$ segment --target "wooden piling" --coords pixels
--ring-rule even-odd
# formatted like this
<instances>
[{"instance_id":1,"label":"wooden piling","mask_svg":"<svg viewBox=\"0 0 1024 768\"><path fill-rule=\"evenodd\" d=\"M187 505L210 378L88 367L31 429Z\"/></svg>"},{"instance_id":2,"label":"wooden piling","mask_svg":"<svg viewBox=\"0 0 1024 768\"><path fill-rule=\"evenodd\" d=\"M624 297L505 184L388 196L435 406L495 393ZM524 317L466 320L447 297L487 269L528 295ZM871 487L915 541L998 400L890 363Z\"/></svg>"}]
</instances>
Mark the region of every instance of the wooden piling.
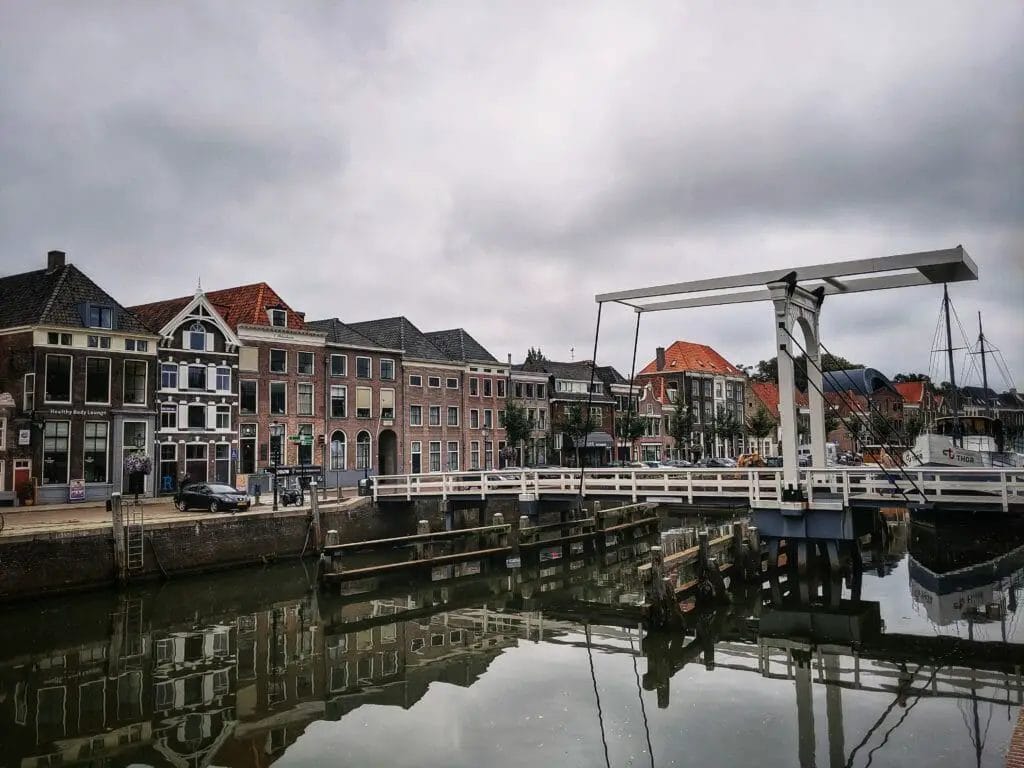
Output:
<instances>
[{"instance_id":1,"label":"wooden piling","mask_svg":"<svg viewBox=\"0 0 1024 768\"><path fill-rule=\"evenodd\" d=\"M662 547L655 545L650 548L650 561L649 580L646 587L648 608L648 619L651 627L656 629L681 626L682 622L682 615L675 597L675 592L672 580L664 576L664 557Z\"/></svg>"},{"instance_id":2,"label":"wooden piling","mask_svg":"<svg viewBox=\"0 0 1024 768\"><path fill-rule=\"evenodd\" d=\"M507 533L497 531L488 536L489 542L488 546L492 548L500 546L507 546ZM504 526L504 515L501 513L495 513L492 517L492 525L499 526ZM502 541L504 538L506 541Z\"/></svg>"},{"instance_id":3,"label":"wooden piling","mask_svg":"<svg viewBox=\"0 0 1024 768\"><path fill-rule=\"evenodd\" d=\"M429 542L417 542L415 546L417 560L421 560L429 557L430 547ZM429 520L419 520L417 524L417 534L425 534L430 533L430 525Z\"/></svg>"},{"instance_id":4,"label":"wooden piling","mask_svg":"<svg viewBox=\"0 0 1024 768\"><path fill-rule=\"evenodd\" d=\"M320 551L323 545L323 541L321 531L321 523L319 507L318 488L318 484L315 480L310 483L310 503L312 523L314 539L314 551Z\"/></svg>"},{"instance_id":5,"label":"wooden piling","mask_svg":"<svg viewBox=\"0 0 1024 768\"><path fill-rule=\"evenodd\" d=\"M110 501L112 520L115 575L118 583L126 583L127 577L126 536L124 524L124 511L122 505L122 495L115 491L111 496Z\"/></svg>"}]
</instances>

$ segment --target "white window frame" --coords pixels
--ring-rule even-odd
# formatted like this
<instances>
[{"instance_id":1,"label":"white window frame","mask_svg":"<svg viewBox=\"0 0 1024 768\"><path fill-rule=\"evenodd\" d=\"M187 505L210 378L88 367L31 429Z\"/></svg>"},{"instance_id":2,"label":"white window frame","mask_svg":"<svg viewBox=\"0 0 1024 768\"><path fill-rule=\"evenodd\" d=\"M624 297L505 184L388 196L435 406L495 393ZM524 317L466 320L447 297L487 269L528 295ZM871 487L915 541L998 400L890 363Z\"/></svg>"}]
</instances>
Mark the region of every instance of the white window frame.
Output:
<instances>
[{"instance_id":1,"label":"white window frame","mask_svg":"<svg viewBox=\"0 0 1024 768\"><path fill-rule=\"evenodd\" d=\"M445 453L445 463L446 471L453 472L460 471L461 460L460 449L460 445L459 441L447 441ZM453 454L455 467L452 466L452 460ZM453 453L453 445L454 447L454 454Z\"/></svg>"},{"instance_id":2,"label":"white window frame","mask_svg":"<svg viewBox=\"0 0 1024 768\"><path fill-rule=\"evenodd\" d=\"M373 388L368 386L355 386L356 402L356 419L368 419L373 418ZM359 396L361 391L369 391L369 407L365 410L367 411L366 415L360 415L359 402Z\"/></svg>"},{"instance_id":3,"label":"white window frame","mask_svg":"<svg viewBox=\"0 0 1024 768\"><path fill-rule=\"evenodd\" d=\"M178 404L172 403L160 403L159 410L157 417L157 426L160 431L178 430L179 414L179 408ZM173 426L165 426L163 423L163 413L173 413Z\"/></svg>"},{"instance_id":4,"label":"white window frame","mask_svg":"<svg viewBox=\"0 0 1024 768\"><path fill-rule=\"evenodd\" d=\"M73 396L74 366L74 359L72 355L64 354L48 353L46 356L44 372L44 404L51 403L67 404L72 402ZM65 357L69 359L68 390L68 400L52 400L48 398L45 390L48 377L49 362L51 357Z\"/></svg>"},{"instance_id":5,"label":"white window frame","mask_svg":"<svg viewBox=\"0 0 1024 768\"><path fill-rule=\"evenodd\" d=\"M484 429L493 429L493 409L483 409L483 420L482 424Z\"/></svg>"},{"instance_id":6,"label":"white window frame","mask_svg":"<svg viewBox=\"0 0 1024 768\"><path fill-rule=\"evenodd\" d=\"M226 404L218 404L215 408L215 428L218 430L231 430L231 406ZM221 424L221 416L226 416L226 425Z\"/></svg>"},{"instance_id":7,"label":"white window frame","mask_svg":"<svg viewBox=\"0 0 1024 768\"><path fill-rule=\"evenodd\" d=\"M428 447L428 473L434 473L442 471L443 464L442 441L430 441ZM436 453L438 460L437 465L437 469L434 468L433 459L435 454L434 449L435 445L438 448Z\"/></svg>"},{"instance_id":8,"label":"white window frame","mask_svg":"<svg viewBox=\"0 0 1024 768\"><path fill-rule=\"evenodd\" d=\"M315 412L315 385L311 382L301 381L297 383L296 415L303 416L313 416ZM304 387L309 387L309 412L302 411L302 398L300 393Z\"/></svg>"},{"instance_id":9,"label":"white window frame","mask_svg":"<svg viewBox=\"0 0 1024 768\"><path fill-rule=\"evenodd\" d=\"M441 416L441 405L430 405L428 408L428 426L433 427L439 427L442 425ZM436 424L433 418L435 411L437 415Z\"/></svg>"},{"instance_id":10,"label":"white window frame","mask_svg":"<svg viewBox=\"0 0 1024 768\"><path fill-rule=\"evenodd\" d=\"M87 337L87 347L91 349L102 349L107 350L111 349L111 336L89 335Z\"/></svg>"},{"instance_id":11,"label":"white window frame","mask_svg":"<svg viewBox=\"0 0 1024 768\"><path fill-rule=\"evenodd\" d=\"M347 467L347 450L348 442L346 433L340 429L334 429L329 436L327 445L328 449L328 467L330 471L346 471ZM341 445L340 466L336 466L334 447L336 443ZM335 441L334 437L339 434L344 438L340 441Z\"/></svg>"},{"instance_id":12,"label":"white window frame","mask_svg":"<svg viewBox=\"0 0 1024 768\"><path fill-rule=\"evenodd\" d=\"M469 469L472 471L481 469L480 462L480 452L481 444L479 440L470 441L470 465Z\"/></svg>"},{"instance_id":13,"label":"white window frame","mask_svg":"<svg viewBox=\"0 0 1024 768\"><path fill-rule=\"evenodd\" d=\"M111 424L106 421L89 420L83 424L82 454L83 470L81 475L84 479L85 475L84 470L86 449L85 442L89 438L86 432L89 424L103 424L106 428L106 432L104 436L104 449L106 464L104 481L85 481L89 484L105 485L111 483L111 439L112 435Z\"/></svg>"},{"instance_id":14,"label":"white window frame","mask_svg":"<svg viewBox=\"0 0 1024 768\"><path fill-rule=\"evenodd\" d=\"M413 386L422 388L423 384L423 378L421 374L409 374L409 386L413 388ZM417 380L414 382L413 380Z\"/></svg>"},{"instance_id":15,"label":"white window frame","mask_svg":"<svg viewBox=\"0 0 1024 768\"><path fill-rule=\"evenodd\" d=\"M347 354L342 354L332 353L330 356L330 364L329 375L336 378L347 377ZM341 373L336 373L334 367L335 359L339 359L343 361Z\"/></svg>"},{"instance_id":16,"label":"white window frame","mask_svg":"<svg viewBox=\"0 0 1024 768\"><path fill-rule=\"evenodd\" d=\"M182 345L185 351L190 352L199 352L212 351L212 335L201 321L195 320L183 333ZM192 345L192 336L202 335L203 339L203 344L201 349L194 348ZM197 326L201 326L204 330L200 331L194 330Z\"/></svg>"},{"instance_id":17,"label":"white window frame","mask_svg":"<svg viewBox=\"0 0 1024 768\"><path fill-rule=\"evenodd\" d=\"M423 427L423 406L420 404L410 404L409 426L414 427ZM418 409L418 413L419 415L418 420L414 418L413 413L414 413L413 409Z\"/></svg>"},{"instance_id":18,"label":"white window frame","mask_svg":"<svg viewBox=\"0 0 1024 768\"><path fill-rule=\"evenodd\" d=\"M446 377L445 382L445 388L456 391L459 390L459 381L458 377ZM454 381L454 386L451 385Z\"/></svg>"},{"instance_id":19,"label":"white window frame","mask_svg":"<svg viewBox=\"0 0 1024 768\"><path fill-rule=\"evenodd\" d=\"M0 451L6 451L6 436L7 418L0 416ZM3 483L3 476L2 467L0 467L0 483ZM1 486L0 490L2 490Z\"/></svg>"},{"instance_id":20,"label":"white window frame","mask_svg":"<svg viewBox=\"0 0 1024 768\"><path fill-rule=\"evenodd\" d=\"M316 368L315 359L315 353L307 351L296 351L296 371L297 375L306 376L311 376L315 375ZM309 355L311 364L308 372L304 372L301 368L300 361L304 355Z\"/></svg>"},{"instance_id":21,"label":"white window frame","mask_svg":"<svg viewBox=\"0 0 1024 768\"><path fill-rule=\"evenodd\" d=\"M330 385L329 408L329 418L348 418L348 412L347 385L335 385ZM340 391L343 404L343 412L340 416L334 413L334 404L336 397L336 391Z\"/></svg>"},{"instance_id":22,"label":"white window frame","mask_svg":"<svg viewBox=\"0 0 1024 768\"><path fill-rule=\"evenodd\" d=\"M228 366L216 366L214 372L215 389L219 392L231 392L231 379L232 381L231 368ZM223 371L227 377L227 387L220 387L220 380Z\"/></svg>"},{"instance_id":23,"label":"white window frame","mask_svg":"<svg viewBox=\"0 0 1024 768\"><path fill-rule=\"evenodd\" d=\"M440 376L427 376L427 387L433 389L440 389L442 385ZM438 382L436 384L432 383L434 381Z\"/></svg>"},{"instance_id":24,"label":"white window frame","mask_svg":"<svg viewBox=\"0 0 1024 768\"><path fill-rule=\"evenodd\" d=\"M131 359L127 359L123 361L122 374L122 403L124 407L145 408L148 404L148 382L149 366L146 360ZM138 403L129 403L126 397L127 391L126 387L128 382L127 375L127 367L129 363L138 363L142 364L145 375L142 391L143 395L143 401Z\"/></svg>"},{"instance_id":25,"label":"white window frame","mask_svg":"<svg viewBox=\"0 0 1024 768\"><path fill-rule=\"evenodd\" d=\"M240 414L252 415L258 413L259 394L258 380L254 379L244 379L239 381L239 399L238 401ZM242 385L249 382L253 383L255 386L255 392L254 407L252 411L246 411L242 409Z\"/></svg>"},{"instance_id":26,"label":"white window frame","mask_svg":"<svg viewBox=\"0 0 1024 768\"><path fill-rule=\"evenodd\" d=\"M88 308L87 327L112 330L114 322L114 309L108 306L89 304ZM94 325L92 322L92 313L95 309L100 315L100 324ZM102 319L105 312L110 324L103 324Z\"/></svg>"},{"instance_id":27,"label":"white window frame","mask_svg":"<svg viewBox=\"0 0 1024 768\"><path fill-rule=\"evenodd\" d=\"M395 360L392 358L378 358L378 376L381 381L397 381L397 368ZM391 367L391 376L384 376L384 363L390 363Z\"/></svg>"},{"instance_id":28,"label":"white window frame","mask_svg":"<svg viewBox=\"0 0 1024 768\"><path fill-rule=\"evenodd\" d=\"M161 391L178 391L180 382L180 367L178 363L172 362L160 362L159 378ZM165 386L163 381L165 371L173 371L174 386Z\"/></svg>"},{"instance_id":29,"label":"white window frame","mask_svg":"<svg viewBox=\"0 0 1024 768\"><path fill-rule=\"evenodd\" d=\"M268 354L268 372L272 374L288 374L288 360L287 349L270 348ZM284 363L284 370L275 370L273 366L273 360L275 351L282 354Z\"/></svg>"},{"instance_id":30,"label":"white window frame","mask_svg":"<svg viewBox=\"0 0 1024 768\"><path fill-rule=\"evenodd\" d=\"M101 357L87 356L85 366L85 385L83 393L83 402L90 405L110 405L111 401L112 379L112 370L113 366L112 361L109 357ZM105 400L97 401L89 400L88 397L89 360L105 360L107 363L107 392Z\"/></svg>"},{"instance_id":31,"label":"white window frame","mask_svg":"<svg viewBox=\"0 0 1024 768\"><path fill-rule=\"evenodd\" d=\"M479 379L476 377L470 377L469 380L469 396L475 397L479 396Z\"/></svg>"},{"instance_id":32,"label":"white window frame","mask_svg":"<svg viewBox=\"0 0 1024 768\"><path fill-rule=\"evenodd\" d=\"M23 380L23 391L22 395L23 405L23 410L29 412L35 409L36 391L36 373L25 373ZM31 396L31 402L29 399Z\"/></svg>"},{"instance_id":33,"label":"white window frame","mask_svg":"<svg viewBox=\"0 0 1024 768\"><path fill-rule=\"evenodd\" d=\"M469 409L469 429L480 429L480 413L479 409Z\"/></svg>"},{"instance_id":34,"label":"white window frame","mask_svg":"<svg viewBox=\"0 0 1024 768\"><path fill-rule=\"evenodd\" d=\"M268 413L273 416L284 415L288 415L288 382L284 381L272 381L268 383ZM284 391L284 410L280 412L276 412L272 410L273 405L273 389L275 385L279 385L283 387Z\"/></svg>"},{"instance_id":35,"label":"white window frame","mask_svg":"<svg viewBox=\"0 0 1024 768\"><path fill-rule=\"evenodd\" d=\"M482 397L493 397L493 380L489 378L484 378L482 381Z\"/></svg>"},{"instance_id":36,"label":"white window frame","mask_svg":"<svg viewBox=\"0 0 1024 768\"><path fill-rule=\"evenodd\" d=\"M380 414L382 420L393 421L396 417L396 412L397 408L396 403L396 390L393 388L382 388L379 392ZM390 393L391 405L391 412L390 416L385 413L385 393Z\"/></svg>"},{"instance_id":37,"label":"white window frame","mask_svg":"<svg viewBox=\"0 0 1024 768\"><path fill-rule=\"evenodd\" d=\"M356 355L356 371L355 378L360 379L369 380L373 380L373 358L369 356ZM359 374L360 361L364 360L367 362L368 368L368 373L365 377Z\"/></svg>"},{"instance_id":38,"label":"white window frame","mask_svg":"<svg viewBox=\"0 0 1024 768\"><path fill-rule=\"evenodd\" d=\"M272 308L267 310L268 323L269 323L271 327L284 328L288 328L288 313L286 309ZM283 317L283 323L276 323L274 319L279 312Z\"/></svg>"},{"instance_id":39,"label":"white window frame","mask_svg":"<svg viewBox=\"0 0 1024 768\"><path fill-rule=\"evenodd\" d=\"M42 447L42 457L44 465L41 476L41 479L45 477L45 461L46 455L45 442L46 438L45 429L47 424L54 424L63 423L68 425L68 432L65 438L67 441L67 447L65 451L66 461L66 475L63 483L57 482L52 485L68 484L70 478L71 464L70 460L71 442L71 422L67 420L47 420L44 424L43 440Z\"/></svg>"},{"instance_id":40,"label":"white window frame","mask_svg":"<svg viewBox=\"0 0 1024 768\"><path fill-rule=\"evenodd\" d=\"M506 398L506 379L496 379L495 382L495 396L499 398Z\"/></svg>"},{"instance_id":41,"label":"white window frame","mask_svg":"<svg viewBox=\"0 0 1024 768\"><path fill-rule=\"evenodd\" d=\"M446 425L449 427L454 427L456 428L460 426L460 415L458 406L447 406L446 415ZM453 424L452 421L453 412L455 418Z\"/></svg>"}]
</instances>

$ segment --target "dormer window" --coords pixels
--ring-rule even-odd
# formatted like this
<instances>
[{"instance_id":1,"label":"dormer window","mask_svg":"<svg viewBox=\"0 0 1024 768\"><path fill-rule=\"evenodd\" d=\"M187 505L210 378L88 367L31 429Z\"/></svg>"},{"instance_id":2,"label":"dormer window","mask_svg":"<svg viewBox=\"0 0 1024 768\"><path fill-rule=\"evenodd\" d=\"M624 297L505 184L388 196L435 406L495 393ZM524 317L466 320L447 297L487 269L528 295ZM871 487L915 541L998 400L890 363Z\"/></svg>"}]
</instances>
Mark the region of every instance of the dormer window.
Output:
<instances>
[{"instance_id":1,"label":"dormer window","mask_svg":"<svg viewBox=\"0 0 1024 768\"><path fill-rule=\"evenodd\" d=\"M109 307L105 307L90 305L88 308L88 326L94 328L112 329L113 315L113 310Z\"/></svg>"},{"instance_id":2,"label":"dormer window","mask_svg":"<svg viewBox=\"0 0 1024 768\"><path fill-rule=\"evenodd\" d=\"M287 327L287 311L283 309L269 309L268 313L270 324L275 327Z\"/></svg>"}]
</instances>

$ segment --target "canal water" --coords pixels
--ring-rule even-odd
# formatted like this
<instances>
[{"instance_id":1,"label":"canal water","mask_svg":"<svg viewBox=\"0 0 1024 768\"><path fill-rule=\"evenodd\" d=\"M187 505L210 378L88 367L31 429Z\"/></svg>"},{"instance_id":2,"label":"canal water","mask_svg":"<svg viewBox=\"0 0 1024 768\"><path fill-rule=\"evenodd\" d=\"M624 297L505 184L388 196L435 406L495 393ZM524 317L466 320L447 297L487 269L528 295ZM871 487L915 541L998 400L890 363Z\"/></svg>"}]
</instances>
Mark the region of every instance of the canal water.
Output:
<instances>
[{"instance_id":1,"label":"canal water","mask_svg":"<svg viewBox=\"0 0 1024 768\"><path fill-rule=\"evenodd\" d=\"M343 595L318 591L312 564L299 562L157 584L123 593L99 592L5 607L0 632L0 766L52 766L545 766L1004 766L1014 733L1024 742L1021 711L1024 638L1018 605L1024 574L1024 535L1005 526L991 531L971 520L943 527L927 521L895 524L891 537L862 543L859 586L850 574L827 590L828 574L788 574L775 589L735 585L732 604L706 614L688 613L686 630L645 636L635 622L643 544L503 569L415 583L356 582Z\"/></svg>"}]
</instances>

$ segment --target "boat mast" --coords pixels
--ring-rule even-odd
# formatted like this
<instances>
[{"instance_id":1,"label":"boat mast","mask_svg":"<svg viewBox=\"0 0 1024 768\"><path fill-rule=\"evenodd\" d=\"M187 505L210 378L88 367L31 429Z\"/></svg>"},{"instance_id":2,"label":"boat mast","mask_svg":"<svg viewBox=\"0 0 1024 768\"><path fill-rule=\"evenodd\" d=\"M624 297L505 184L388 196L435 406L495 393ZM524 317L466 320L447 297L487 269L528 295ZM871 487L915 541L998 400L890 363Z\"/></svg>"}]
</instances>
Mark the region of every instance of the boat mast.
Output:
<instances>
[{"instance_id":1,"label":"boat mast","mask_svg":"<svg viewBox=\"0 0 1024 768\"><path fill-rule=\"evenodd\" d=\"M985 340L982 327L981 311L978 312L979 334L979 341L982 367L983 385L983 396L985 401L986 413L988 413L991 405L988 395L987 370L986 363Z\"/></svg>"},{"instance_id":2,"label":"boat mast","mask_svg":"<svg viewBox=\"0 0 1024 768\"><path fill-rule=\"evenodd\" d=\"M959 412L952 342L950 318L950 302L948 292L948 285L944 283L944 289L943 306L945 318L945 325L947 344L947 351L952 401L951 406L954 419L954 445L958 442L962 447L962 440L959 436L958 420Z\"/></svg>"}]
</instances>

